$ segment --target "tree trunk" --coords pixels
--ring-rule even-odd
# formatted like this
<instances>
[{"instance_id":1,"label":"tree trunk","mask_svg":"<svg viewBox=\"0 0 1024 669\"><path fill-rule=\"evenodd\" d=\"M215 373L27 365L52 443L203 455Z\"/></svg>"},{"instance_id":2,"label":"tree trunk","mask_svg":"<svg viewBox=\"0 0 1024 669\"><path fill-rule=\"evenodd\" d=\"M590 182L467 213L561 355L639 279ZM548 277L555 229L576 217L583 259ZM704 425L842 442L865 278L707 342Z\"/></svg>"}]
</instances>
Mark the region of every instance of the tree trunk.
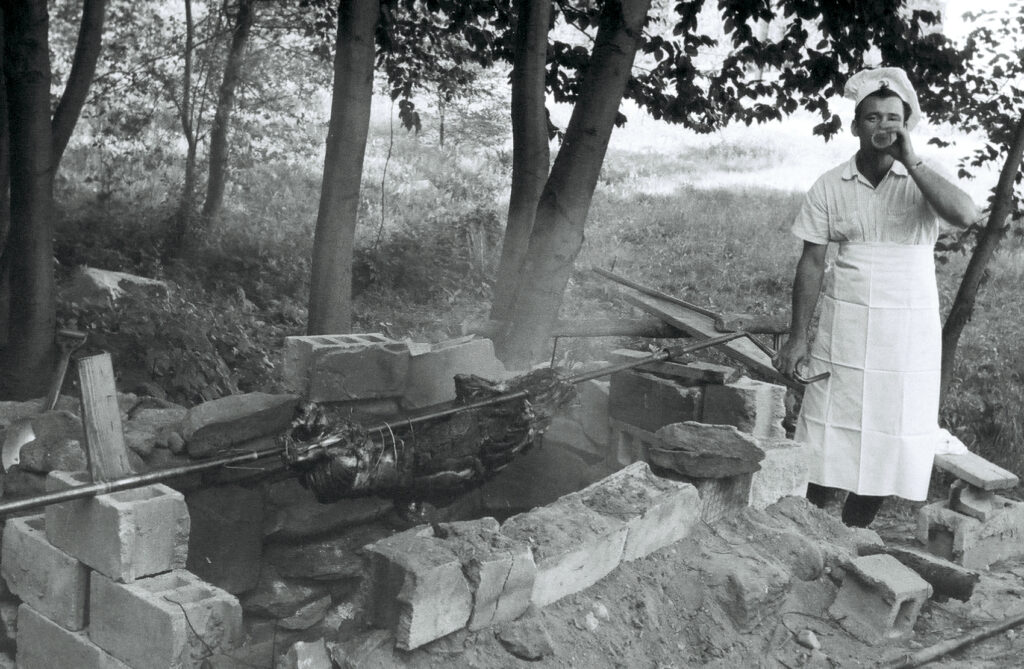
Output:
<instances>
[{"instance_id":1,"label":"tree trunk","mask_svg":"<svg viewBox=\"0 0 1024 669\"><path fill-rule=\"evenodd\" d=\"M10 302L9 244L8 239L10 224L10 178L8 108L6 81L2 65L5 59L4 52L4 9L0 4L0 348L4 347L8 341Z\"/></svg>"},{"instance_id":2,"label":"tree trunk","mask_svg":"<svg viewBox=\"0 0 1024 669\"><path fill-rule=\"evenodd\" d=\"M352 257L359 202L359 194L371 108L375 44L375 29L380 9L380 0L343 0L339 7L332 105L326 149L321 195L314 240L307 332L311 335L346 332L351 328Z\"/></svg>"},{"instance_id":3,"label":"tree trunk","mask_svg":"<svg viewBox=\"0 0 1024 669\"><path fill-rule=\"evenodd\" d=\"M561 306L564 291L583 241L585 222L620 103L641 36L641 31L651 0L622 0L607 5L602 15L590 61L582 80L579 96L566 131L565 137L541 196L521 275L521 284L515 299L508 328L497 345L499 358L512 369L523 369L545 356L550 333Z\"/></svg>"},{"instance_id":4,"label":"tree trunk","mask_svg":"<svg viewBox=\"0 0 1024 669\"><path fill-rule=\"evenodd\" d=\"M193 107L192 92L192 79L193 57L195 46L195 29L191 0L184 0L186 32L182 81L182 91L179 112L179 119L187 147L183 188L164 254L165 260L180 257L185 254L186 246L195 242L192 223L195 193L197 142L195 127L192 120Z\"/></svg>"},{"instance_id":5,"label":"tree trunk","mask_svg":"<svg viewBox=\"0 0 1024 669\"><path fill-rule=\"evenodd\" d=\"M1024 115L1018 121L996 189L994 200L986 226L981 232L944 325L942 336L941 388L943 397L952 377L957 346L961 333L972 316L977 293L985 275L985 269L1006 231L1006 221L1012 210L1012 197L1015 176L1021 168L1024 151Z\"/></svg>"},{"instance_id":6,"label":"tree trunk","mask_svg":"<svg viewBox=\"0 0 1024 669\"><path fill-rule=\"evenodd\" d=\"M501 256L496 276L490 317L494 320L508 320L514 300L540 197L547 179L550 160L548 138L548 123L545 105L545 71L547 51L547 38L551 17L551 0L516 0L517 17L512 85L511 114L513 138L513 162L510 198Z\"/></svg>"},{"instance_id":7,"label":"tree trunk","mask_svg":"<svg viewBox=\"0 0 1024 669\"><path fill-rule=\"evenodd\" d=\"M106 0L85 0L76 49L65 89L54 113L52 122L53 144L53 167L55 173L59 164L87 98L101 50L104 18Z\"/></svg>"},{"instance_id":8,"label":"tree trunk","mask_svg":"<svg viewBox=\"0 0 1024 669\"><path fill-rule=\"evenodd\" d=\"M22 0L4 4L4 62L9 113L10 155L11 221L7 243L10 278L10 295L8 340L0 353L0 398L25 399L44 394L53 367L55 323L53 256L52 171L53 141L50 116L50 72L48 46L47 0Z\"/></svg>"},{"instance_id":9,"label":"tree trunk","mask_svg":"<svg viewBox=\"0 0 1024 669\"><path fill-rule=\"evenodd\" d=\"M251 28L255 19L255 0L238 0L232 39L226 62L210 136L209 167L206 196L201 216L206 224L213 222L220 214L222 208L228 168L228 133L231 114L234 106L236 89L241 77L242 66Z\"/></svg>"}]
</instances>

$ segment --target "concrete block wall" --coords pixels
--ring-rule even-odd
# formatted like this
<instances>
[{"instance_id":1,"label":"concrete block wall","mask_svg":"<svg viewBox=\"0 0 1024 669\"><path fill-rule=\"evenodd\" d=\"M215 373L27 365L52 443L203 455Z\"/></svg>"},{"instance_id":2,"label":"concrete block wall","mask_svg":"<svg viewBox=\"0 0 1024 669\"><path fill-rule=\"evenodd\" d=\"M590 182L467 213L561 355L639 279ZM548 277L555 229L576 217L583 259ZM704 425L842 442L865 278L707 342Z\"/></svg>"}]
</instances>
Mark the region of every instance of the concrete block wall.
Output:
<instances>
[{"instance_id":1,"label":"concrete block wall","mask_svg":"<svg viewBox=\"0 0 1024 669\"><path fill-rule=\"evenodd\" d=\"M49 506L44 514L7 520L0 548L0 572L12 595L20 601L17 617L17 665L26 669L61 667L119 669L196 667L210 654L235 648L241 641L241 609L236 597L183 570L189 539L189 515L182 495L166 486L157 485ZM85 473L52 472L47 489L58 490L80 483Z\"/></svg>"}]
</instances>

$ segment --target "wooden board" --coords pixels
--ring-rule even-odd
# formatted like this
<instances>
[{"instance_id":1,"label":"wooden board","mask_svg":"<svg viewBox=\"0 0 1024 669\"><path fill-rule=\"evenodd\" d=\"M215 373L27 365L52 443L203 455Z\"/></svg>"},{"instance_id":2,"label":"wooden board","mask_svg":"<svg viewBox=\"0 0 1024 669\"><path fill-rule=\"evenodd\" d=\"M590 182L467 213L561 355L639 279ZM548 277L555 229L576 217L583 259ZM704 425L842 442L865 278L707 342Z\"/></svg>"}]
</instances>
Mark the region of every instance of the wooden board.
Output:
<instances>
[{"instance_id":1,"label":"wooden board","mask_svg":"<svg viewBox=\"0 0 1024 669\"><path fill-rule=\"evenodd\" d=\"M635 371L645 372L668 378L674 379L686 385L721 385L735 381L739 378L740 374L736 368L717 364L698 361L684 364L670 361L658 361L638 366ZM609 355L609 362L618 363L638 360L650 356L649 352L638 351L627 349L616 349Z\"/></svg>"},{"instance_id":2,"label":"wooden board","mask_svg":"<svg viewBox=\"0 0 1024 669\"><path fill-rule=\"evenodd\" d=\"M974 453L967 453L954 455L948 454L936 455L934 461L936 467L950 473L964 481L974 486L987 491L1001 490L1011 488L1018 484L1019 478L1011 472L1002 468Z\"/></svg>"},{"instance_id":3,"label":"wooden board","mask_svg":"<svg viewBox=\"0 0 1024 669\"><path fill-rule=\"evenodd\" d=\"M81 390L82 417L85 439L85 447L89 471L93 482L103 482L130 476L134 473L129 461L124 439L111 358L108 353L81 358L77 363Z\"/></svg>"},{"instance_id":4,"label":"wooden board","mask_svg":"<svg viewBox=\"0 0 1024 669\"><path fill-rule=\"evenodd\" d=\"M624 294L625 299L646 312L658 316L671 325L690 334L695 340L710 339L722 334L716 330L714 317L693 311L670 301L652 296ZM770 357L753 343L745 338L728 342L715 348L731 358L755 370L773 382L802 390L803 386L797 382L782 375L773 367Z\"/></svg>"}]
</instances>

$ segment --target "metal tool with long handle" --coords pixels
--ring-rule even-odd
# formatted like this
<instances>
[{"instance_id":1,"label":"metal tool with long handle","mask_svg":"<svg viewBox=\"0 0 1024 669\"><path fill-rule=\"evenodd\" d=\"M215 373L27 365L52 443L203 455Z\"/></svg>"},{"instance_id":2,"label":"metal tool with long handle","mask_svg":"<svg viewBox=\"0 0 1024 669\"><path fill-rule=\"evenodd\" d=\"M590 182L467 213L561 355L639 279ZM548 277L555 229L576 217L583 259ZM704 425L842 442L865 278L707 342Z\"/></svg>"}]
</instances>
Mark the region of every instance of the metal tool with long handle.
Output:
<instances>
[{"instance_id":1,"label":"metal tool with long handle","mask_svg":"<svg viewBox=\"0 0 1024 669\"><path fill-rule=\"evenodd\" d=\"M285 448L279 445L263 446L246 449L237 449L234 453L205 461L104 482L82 485L60 491L12 501L0 504L0 518L16 512L22 512L50 505L139 487L195 473L214 470L225 466L249 463L273 456L283 456ZM748 335L744 333L729 333L718 337L680 346L666 348L639 359L616 364L569 377L566 382L575 384L655 362L663 361L722 344ZM367 433L391 431L439 419L484 406L528 398L529 393L521 391L500 395L476 402L458 405L366 428ZM310 457L342 439L344 435L327 434L316 441L305 445ZM268 469L267 473L283 467L284 463L273 469Z\"/></svg>"},{"instance_id":2,"label":"metal tool with long handle","mask_svg":"<svg viewBox=\"0 0 1024 669\"><path fill-rule=\"evenodd\" d=\"M83 345L88 337L85 332L61 329L56 332L56 342L61 350L57 367L48 390L41 413L45 413L55 408L67 371L72 353ZM3 446L0 450L0 460L4 471L8 471L20 462L20 453L23 446L36 439L30 416L13 421L6 430Z\"/></svg>"}]
</instances>

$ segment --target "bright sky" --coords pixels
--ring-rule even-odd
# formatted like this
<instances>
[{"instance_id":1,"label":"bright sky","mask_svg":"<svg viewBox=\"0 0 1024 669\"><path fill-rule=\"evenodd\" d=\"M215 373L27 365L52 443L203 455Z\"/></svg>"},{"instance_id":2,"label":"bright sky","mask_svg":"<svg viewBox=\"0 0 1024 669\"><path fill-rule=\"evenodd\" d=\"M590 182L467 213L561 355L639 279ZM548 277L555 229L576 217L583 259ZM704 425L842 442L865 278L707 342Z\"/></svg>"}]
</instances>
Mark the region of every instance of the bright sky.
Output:
<instances>
[{"instance_id":1,"label":"bright sky","mask_svg":"<svg viewBox=\"0 0 1024 669\"><path fill-rule=\"evenodd\" d=\"M965 23L962 19L963 14L967 12L977 12L985 10L994 10L1002 12L1010 11L1011 0L947 0L946 9L944 17L944 34L954 40L962 39L973 26L969 23ZM1016 11L1024 11L1024 5L1016 5Z\"/></svg>"}]
</instances>

